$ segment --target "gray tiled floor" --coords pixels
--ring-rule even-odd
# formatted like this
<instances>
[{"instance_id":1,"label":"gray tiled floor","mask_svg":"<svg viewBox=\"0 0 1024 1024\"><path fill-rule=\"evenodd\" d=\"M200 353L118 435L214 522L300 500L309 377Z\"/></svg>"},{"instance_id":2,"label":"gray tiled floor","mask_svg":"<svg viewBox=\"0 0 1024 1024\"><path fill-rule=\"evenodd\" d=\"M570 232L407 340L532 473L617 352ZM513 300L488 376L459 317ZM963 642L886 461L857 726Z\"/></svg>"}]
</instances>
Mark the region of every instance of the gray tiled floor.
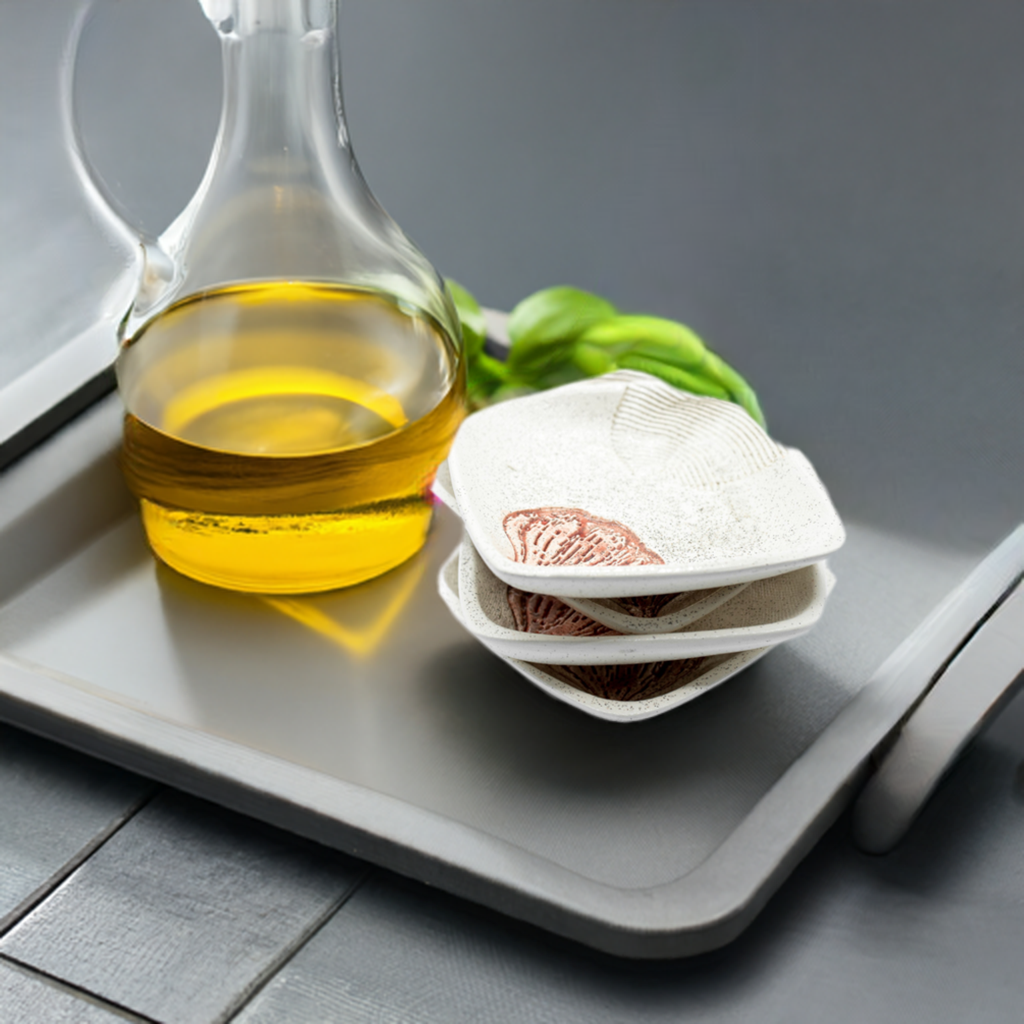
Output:
<instances>
[{"instance_id":1,"label":"gray tiled floor","mask_svg":"<svg viewBox=\"0 0 1024 1024\"><path fill-rule=\"evenodd\" d=\"M151 793L152 787L138 777L93 760L60 749L7 726L0 726L0 930L16 919L65 872L128 818Z\"/></svg>"},{"instance_id":2,"label":"gray tiled floor","mask_svg":"<svg viewBox=\"0 0 1024 1024\"><path fill-rule=\"evenodd\" d=\"M887 859L873 859L854 852L843 820L828 836L748 932L729 948L688 961L647 964L624 962L554 940L428 890L378 873L258 994L238 1019L246 1024L298 1024L318 1020L354 1022L585 1022L592 1023L705 1021L762 1024L766 1021L850 1024L895 1020L1003 1022L1019 1016L1018 952L1024 943L1024 882L1018 865L1024 830L1017 766L1024 755L1024 702L1019 700L999 727L958 766L905 845Z\"/></svg>"},{"instance_id":3,"label":"gray tiled floor","mask_svg":"<svg viewBox=\"0 0 1024 1024\"><path fill-rule=\"evenodd\" d=\"M132 819L44 902L14 927L0 942L0 953L152 1018L197 1024L224 1019L336 909L361 877L362 868L350 859L298 841L232 813L167 790Z\"/></svg>"},{"instance_id":4,"label":"gray tiled floor","mask_svg":"<svg viewBox=\"0 0 1024 1024\"><path fill-rule=\"evenodd\" d=\"M86 993L76 991L61 983L19 966L0 960L0 1011L4 1024L66 1024L123 1024L128 1021L142 1023L143 1019L115 1007L105 1006Z\"/></svg>"},{"instance_id":5,"label":"gray tiled floor","mask_svg":"<svg viewBox=\"0 0 1024 1024\"><path fill-rule=\"evenodd\" d=\"M895 1019L993 1023L1014 1020L1019 1002L1019 951L1024 943L1024 881L1018 854L1024 843L1024 698L1015 702L953 772L902 847L886 859L867 858L853 851L843 822L834 828L745 935L724 950L688 961L643 965L596 954L385 872L375 871L346 899L362 868L350 860L180 794L164 791L87 859L52 895L8 932L0 944L0 1020L7 1024L112 1024L130 1011L164 1024L234 1019L242 1024L523 1022L677 1022L707 1020L752 1024L767 1021L859 1023ZM4 746L10 764L36 764L49 745L33 740L20 751ZM55 830L61 819L43 814Z\"/></svg>"}]
</instances>

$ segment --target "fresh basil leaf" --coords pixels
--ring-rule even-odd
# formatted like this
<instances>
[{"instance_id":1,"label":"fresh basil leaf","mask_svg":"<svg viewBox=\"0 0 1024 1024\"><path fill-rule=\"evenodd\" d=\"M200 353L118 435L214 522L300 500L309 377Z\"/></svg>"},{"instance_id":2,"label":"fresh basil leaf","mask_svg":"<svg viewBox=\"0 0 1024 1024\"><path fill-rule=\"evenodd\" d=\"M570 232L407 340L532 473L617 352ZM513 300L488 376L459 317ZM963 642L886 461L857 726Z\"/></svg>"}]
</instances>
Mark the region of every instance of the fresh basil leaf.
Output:
<instances>
[{"instance_id":1,"label":"fresh basil leaf","mask_svg":"<svg viewBox=\"0 0 1024 1024\"><path fill-rule=\"evenodd\" d=\"M655 376L677 388L692 393L727 400L731 397L729 393L717 383L697 373L691 372L663 363L658 360L647 358L630 353L621 357L618 361L619 368L638 370Z\"/></svg>"},{"instance_id":2,"label":"fresh basil leaf","mask_svg":"<svg viewBox=\"0 0 1024 1024\"><path fill-rule=\"evenodd\" d=\"M483 351L486 337L486 322L480 306L472 294L457 282L449 278L445 282L458 314L462 330L464 351L467 361L471 360Z\"/></svg>"},{"instance_id":3,"label":"fresh basil leaf","mask_svg":"<svg viewBox=\"0 0 1024 1024\"><path fill-rule=\"evenodd\" d=\"M702 341L691 329L680 323L659 317L639 315L620 315L594 324L580 336L580 344L599 346L610 350L610 354L622 354L630 352L667 363L688 370L700 370L708 353Z\"/></svg>"},{"instance_id":4,"label":"fresh basil leaf","mask_svg":"<svg viewBox=\"0 0 1024 1024\"><path fill-rule=\"evenodd\" d=\"M524 299L513 310L507 323L511 343L508 363L514 377L529 385L537 372L548 373L558 364L571 360L571 344L591 325L616 314L616 308L604 298L570 286L554 286L537 292Z\"/></svg>"}]
</instances>

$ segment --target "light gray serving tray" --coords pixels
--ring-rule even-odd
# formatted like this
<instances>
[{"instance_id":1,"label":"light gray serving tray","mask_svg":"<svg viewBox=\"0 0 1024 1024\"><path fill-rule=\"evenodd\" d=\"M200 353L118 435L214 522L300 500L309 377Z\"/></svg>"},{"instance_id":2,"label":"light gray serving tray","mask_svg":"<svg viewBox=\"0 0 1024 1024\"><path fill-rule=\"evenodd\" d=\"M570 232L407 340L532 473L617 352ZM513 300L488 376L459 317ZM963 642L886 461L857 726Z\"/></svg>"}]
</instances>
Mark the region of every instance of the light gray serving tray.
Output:
<instances>
[{"instance_id":1,"label":"light gray serving tray","mask_svg":"<svg viewBox=\"0 0 1024 1024\"><path fill-rule=\"evenodd\" d=\"M848 545L830 561L839 581L825 617L813 633L775 651L728 684L661 718L628 726L597 721L547 698L482 648L453 620L435 592L436 571L459 540L459 524L441 507L425 551L382 579L334 594L276 600L225 593L184 579L151 559L116 465L121 409L112 395L0 474L0 718L606 951L638 958L695 954L727 942L742 930L849 800L865 774L870 756L927 688L946 660L1024 567L1024 544L1017 534L918 629L934 605L964 578L977 559L924 546L850 522Z\"/></svg>"}]
</instances>

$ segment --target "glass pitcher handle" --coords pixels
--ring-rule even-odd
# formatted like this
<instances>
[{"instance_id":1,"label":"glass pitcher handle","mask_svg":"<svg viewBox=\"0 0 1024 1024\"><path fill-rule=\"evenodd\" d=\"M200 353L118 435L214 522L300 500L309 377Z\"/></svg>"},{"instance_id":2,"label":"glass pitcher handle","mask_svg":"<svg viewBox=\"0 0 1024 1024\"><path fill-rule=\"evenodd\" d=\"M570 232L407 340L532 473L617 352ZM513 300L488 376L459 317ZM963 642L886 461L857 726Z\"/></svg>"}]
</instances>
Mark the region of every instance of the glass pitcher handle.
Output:
<instances>
[{"instance_id":1,"label":"glass pitcher handle","mask_svg":"<svg viewBox=\"0 0 1024 1024\"><path fill-rule=\"evenodd\" d=\"M105 184L102 177L90 163L82 139L76 107L76 71L78 54L83 32L94 11L96 0L81 0L68 34L60 66L60 117L65 149L83 196L93 215L114 246L123 252L126 268L108 304L119 320L133 302L136 307L157 305L173 281L174 273L173 261L164 251L156 237L134 223L131 214ZM110 358L116 355L116 335Z\"/></svg>"},{"instance_id":2,"label":"glass pitcher handle","mask_svg":"<svg viewBox=\"0 0 1024 1024\"><path fill-rule=\"evenodd\" d=\"M6 327L0 350L0 469L20 456L113 386L112 366L117 352L117 325L138 285L140 238L104 203L83 159L74 116L75 57L93 0L66 0L48 7L45 20L26 8L4 23L3 55L17 54L19 59L3 61L0 92L19 101L7 105L19 113L4 161L5 185L14 197L0 242L0 263L16 269L15 284L0 292L0 320Z\"/></svg>"},{"instance_id":3,"label":"glass pitcher handle","mask_svg":"<svg viewBox=\"0 0 1024 1024\"><path fill-rule=\"evenodd\" d=\"M61 128L65 149L82 192L94 215L111 238L122 246L126 252L141 256L140 245L147 241L144 232L132 225L130 216L109 190L89 162L83 144L76 111L75 84L78 51L83 32L92 15L96 0L81 0L68 33L60 65L60 85L59 89Z\"/></svg>"}]
</instances>

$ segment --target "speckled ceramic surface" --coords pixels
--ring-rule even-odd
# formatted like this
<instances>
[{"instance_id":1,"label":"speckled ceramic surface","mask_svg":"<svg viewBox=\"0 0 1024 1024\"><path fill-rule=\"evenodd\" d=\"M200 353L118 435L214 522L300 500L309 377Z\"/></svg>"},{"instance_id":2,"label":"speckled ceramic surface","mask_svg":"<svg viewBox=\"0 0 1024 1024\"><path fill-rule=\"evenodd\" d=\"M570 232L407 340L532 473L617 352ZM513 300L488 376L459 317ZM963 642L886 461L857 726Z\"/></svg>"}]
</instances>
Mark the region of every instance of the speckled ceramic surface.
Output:
<instances>
[{"instance_id":1,"label":"speckled ceramic surface","mask_svg":"<svg viewBox=\"0 0 1024 1024\"><path fill-rule=\"evenodd\" d=\"M707 656L753 649L788 641L808 631L820 618L834 578L823 562L751 584L727 603L681 631L640 636L616 633L571 610L557 599L529 594L510 587L492 573L467 538L463 540L459 562L459 589L462 622L482 643L500 655L548 665L624 665ZM529 620L530 631L523 631L524 620Z\"/></svg>"},{"instance_id":2,"label":"speckled ceramic surface","mask_svg":"<svg viewBox=\"0 0 1024 1024\"><path fill-rule=\"evenodd\" d=\"M468 418L459 431L448 460L452 494L475 547L496 575L522 590L573 597L605 598L709 588L773 576L821 560L843 544L845 531L826 491L806 457L771 440L743 410L728 402L689 395L643 373L621 371L484 409Z\"/></svg>"},{"instance_id":3,"label":"speckled ceramic surface","mask_svg":"<svg viewBox=\"0 0 1024 1024\"><path fill-rule=\"evenodd\" d=\"M461 606L459 583L459 563L461 546L456 548L444 562L438 575L438 593L455 619L467 629Z\"/></svg>"},{"instance_id":4,"label":"speckled ceramic surface","mask_svg":"<svg viewBox=\"0 0 1024 1024\"><path fill-rule=\"evenodd\" d=\"M745 582L737 584L701 590L685 591L674 594L639 597L597 599L560 596L560 600L579 612L616 631L641 635L676 631L700 619L736 595L750 583ZM460 511L454 496L448 464L446 460L439 466L432 488L435 496L458 516Z\"/></svg>"},{"instance_id":5,"label":"speckled ceramic surface","mask_svg":"<svg viewBox=\"0 0 1024 1024\"><path fill-rule=\"evenodd\" d=\"M672 595L650 595L646 597L597 599L564 597L559 598L577 611L618 632L642 635L647 634L674 632L696 622L733 598L751 583L742 583L710 589L687 591Z\"/></svg>"},{"instance_id":6,"label":"speckled ceramic surface","mask_svg":"<svg viewBox=\"0 0 1024 1024\"><path fill-rule=\"evenodd\" d=\"M648 699L628 701L609 700L578 689L555 677L541 665L503 656L503 660L533 684L553 698L570 705L591 716L618 723L636 722L660 715L692 700L729 679L768 653L770 645L758 649L745 651L724 657L695 679L672 691ZM466 626L462 610L459 586L459 552L458 548L443 565L438 578L439 593L456 619Z\"/></svg>"}]
</instances>

